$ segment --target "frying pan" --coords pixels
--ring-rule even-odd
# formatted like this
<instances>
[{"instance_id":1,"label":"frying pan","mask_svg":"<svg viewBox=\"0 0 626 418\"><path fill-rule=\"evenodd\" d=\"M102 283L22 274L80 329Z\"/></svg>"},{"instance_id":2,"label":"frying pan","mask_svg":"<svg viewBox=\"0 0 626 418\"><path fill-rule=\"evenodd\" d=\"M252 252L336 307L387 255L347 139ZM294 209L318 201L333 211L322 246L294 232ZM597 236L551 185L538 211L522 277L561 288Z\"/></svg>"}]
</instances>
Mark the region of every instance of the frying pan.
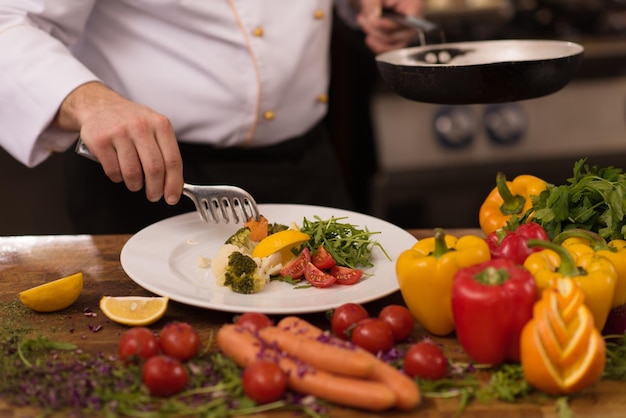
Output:
<instances>
[{"instance_id":1,"label":"frying pan","mask_svg":"<svg viewBox=\"0 0 626 418\"><path fill-rule=\"evenodd\" d=\"M443 34L436 24L422 19L385 12L384 16L392 18L402 24L418 29L421 40L425 38L424 33L439 31L442 43L400 49L376 55L377 66L383 80L391 90L408 99L421 102L440 104L477 104L519 101L549 95L561 89L571 81L581 64L584 47L572 42L552 40L498 40L446 43Z\"/></svg>"}]
</instances>

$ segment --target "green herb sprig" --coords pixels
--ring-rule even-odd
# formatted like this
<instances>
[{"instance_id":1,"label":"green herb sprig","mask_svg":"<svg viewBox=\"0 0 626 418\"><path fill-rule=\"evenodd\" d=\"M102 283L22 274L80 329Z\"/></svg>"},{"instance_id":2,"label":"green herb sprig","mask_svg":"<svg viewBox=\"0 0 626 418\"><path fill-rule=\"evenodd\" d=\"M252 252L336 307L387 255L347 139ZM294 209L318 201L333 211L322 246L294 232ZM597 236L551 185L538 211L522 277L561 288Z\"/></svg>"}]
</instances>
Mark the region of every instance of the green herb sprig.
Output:
<instances>
[{"instance_id":1,"label":"green herb sprig","mask_svg":"<svg viewBox=\"0 0 626 418\"><path fill-rule=\"evenodd\" d=\"M607 240L624 239L626 232L626 176L621 169L610 166L602 168L585 164L586 159L581 159L575 163L573 170L573 176L567 180L568 184L560 185L548 185L547 189L538 196L532 196L533 220L543 226L551 238L566 229L575 228L587 229L595 232Z\"/></svg>"},{"instance_id":2,"label":"green herb sprig","mask_svg":"<svg viewBox=\"0 0 626 418\"><path fill-rule=\"evenodd\" d=\"M349 223L342 222L346 217L337 218L333 217L324 221L318 216L314 216L314 221L304 218L301 231L311 236L309 242L305 244L312 252L316 251L321 244L333 257L338 264L352 268L368 267L372 267L371 257L373 248L376 247L380 248L386 257L391 260L389 256L380 243L371 239L371 236L381 232L370 232L367 227L361 228Z\"/></svg>"}]
</instances>

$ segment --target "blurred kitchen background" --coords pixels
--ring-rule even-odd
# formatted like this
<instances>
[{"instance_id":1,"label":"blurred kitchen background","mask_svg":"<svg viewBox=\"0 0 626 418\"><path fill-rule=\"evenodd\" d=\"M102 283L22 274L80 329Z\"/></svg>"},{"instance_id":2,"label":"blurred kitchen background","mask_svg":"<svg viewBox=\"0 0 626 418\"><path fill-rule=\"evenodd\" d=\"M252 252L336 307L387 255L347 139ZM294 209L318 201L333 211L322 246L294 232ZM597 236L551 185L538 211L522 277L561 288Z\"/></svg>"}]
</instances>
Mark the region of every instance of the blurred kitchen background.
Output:
<instances>
[{"instance_id":1,"label":"blurred kitchen background","mask_svg":"<svg viewBox=\"0 0 626 418\"><path fill-rule=\"evenodd\" d=\"M626 167L626 0L424 0L427 5L427 18L442 25L448 42L496 39L557 39L577 42L586 47L582 65L575 79L564 89L547 97L519 102L489 105L443 106L413 102L392 93L381 82L371 53L363 46L361 36L337 21L333 38L333 69L328 119L358 211L372 214L405 228L458 227L478 227L477 215L480 205L494 185L497 171L503 171L509 179L524 173L534 174L553 183L564 183L571 174L575 160L586 157L590 164ZM34 169L25 168L0 149L0 189L5 196L0 205L0 235L47 234L73 233L64 206L61 158L55 156Z\"/></svg>"}]
</instances>

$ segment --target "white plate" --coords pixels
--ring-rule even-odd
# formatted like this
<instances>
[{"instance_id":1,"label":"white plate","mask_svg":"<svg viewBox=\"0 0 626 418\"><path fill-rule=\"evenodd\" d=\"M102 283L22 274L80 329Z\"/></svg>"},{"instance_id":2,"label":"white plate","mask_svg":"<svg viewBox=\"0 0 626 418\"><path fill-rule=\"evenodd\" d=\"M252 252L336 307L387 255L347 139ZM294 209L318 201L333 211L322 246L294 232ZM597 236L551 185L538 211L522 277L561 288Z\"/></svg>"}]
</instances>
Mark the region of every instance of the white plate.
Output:
<instances>
[{"instance_id":1,"label":"white plate","mask_svg":"<svg viewBox=\"0 0 626 418\"><path fill-rule=\"evenodd\" d=\"M372 251L373 267L366 270L367 275L359 283L349 286L334 285L328 288L296 288L288 283L273 281L260 292L248 295L236 293L225 287L216 285L210 268L200 268L197 263L200 257L213 258L223 243L242 225L226 224L204 225L196 212L176 216L156 223L138 232L124 246L121 253L121 265L130 278L144 288L158 295L186 304L206 308L237 313L254 311L270 314L294 314L326 311L348 302L365 303L390 294L399 289L395 272L395 262L401 252L411 247L418 240L404 230L381 219L354 212L317 206L277 204L259 205L260 212L272 223L290 224L295 221L300 226L304 218L313 221L315 216L325 219L347 217L343 221L379 234L372 235L372 239L378 241L392 259L388 260L379 248L374 247Z\"/></svg>"}]
</instances>

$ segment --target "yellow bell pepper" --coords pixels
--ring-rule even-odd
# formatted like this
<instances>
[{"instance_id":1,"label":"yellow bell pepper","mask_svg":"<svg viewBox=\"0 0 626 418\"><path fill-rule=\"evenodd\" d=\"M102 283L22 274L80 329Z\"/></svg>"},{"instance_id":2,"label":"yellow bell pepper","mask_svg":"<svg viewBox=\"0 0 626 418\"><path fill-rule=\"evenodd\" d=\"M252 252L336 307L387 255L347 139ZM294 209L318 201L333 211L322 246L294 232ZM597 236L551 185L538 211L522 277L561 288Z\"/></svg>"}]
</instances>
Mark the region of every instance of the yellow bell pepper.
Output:
<instances>
[{"instance_id":1,"label":"yellow bell pepper","mask_svg":"<svg viewBox=\"0 0 626 418\"><path fill-rule=\"evenodd\" d=\"M603 374L606 360L606 349L604 340L593 322L593 316L584 303L584 295L572 279L562 278L557 280L554 286L543 291L542 298L533 307L533 317L523 328L520 343L521 363L525 378L533 387L553 395L565 395L578 392L590 386L599 380Z\"/></svg>"},{"instance_id":2,"label":"yellow bell pepper","mask_svg":"<svg viewBox=\"0 0 626 418\"><path fill-rule=\"evenodd\" d=\"M608 242L598 234L594 232L575 228L567 230L561 233L554 238L553 242L560 244L572 252L579 254L586 252L594 252L609 259L615 268L617 275L617 280L612 305L613 308L626 304L626 240L617 239Z\"/></svg>"},{"instance_id":3,"label":"yellow bell pepper","mask_svg":"<svg viewBox=\"0 0 626 418\"><path fill-rule=\"evenodd\" d=\"M540 292L545 289L554 286L559 278L570 278L580 287L584 295L586 305L593 314L595 327L601 332L607 319L612 303L617 281L617 274L613 265L608 259L593 252L575 253L555 243L539 240L529 240L528 245L532 247L537 246L547 249L531 254L523 264L533 275Z\"/></svg>"},{"instance_id":4,"label":"yellow bell pepper","mask_svg":"<svg viewBox=\"0 0 626 418\"><path fill-rule=\"evenodd\" d=\"M439 228L434 231L434 236L418 241L413 247L401 253L396 262L396 275L404 301L415 318L428 332L440 336L448 335L455 329L451 304L451 295L453 279L458 270L490 259L489 247L483 237L468 235L459 238L445 233Z\"/></svg>"},{"instance_id":5,"label":"yellow bell pepper","mask_svg":"<svg viewBox=\"0 0 626 418\"><path fill-rule=\"evenodd\" d=\"M479 224L484 234L487 235L505 226L510 218L515 215L521 218L532 206L531 196L537 196L547 188L547 183L543 180L537 177L530 175L521 175L516 177L511 181L507 181L505 175L499 171L496 177L496 187L492 190L483 203L479 211Z\"/></svg>"}]
</instances>

